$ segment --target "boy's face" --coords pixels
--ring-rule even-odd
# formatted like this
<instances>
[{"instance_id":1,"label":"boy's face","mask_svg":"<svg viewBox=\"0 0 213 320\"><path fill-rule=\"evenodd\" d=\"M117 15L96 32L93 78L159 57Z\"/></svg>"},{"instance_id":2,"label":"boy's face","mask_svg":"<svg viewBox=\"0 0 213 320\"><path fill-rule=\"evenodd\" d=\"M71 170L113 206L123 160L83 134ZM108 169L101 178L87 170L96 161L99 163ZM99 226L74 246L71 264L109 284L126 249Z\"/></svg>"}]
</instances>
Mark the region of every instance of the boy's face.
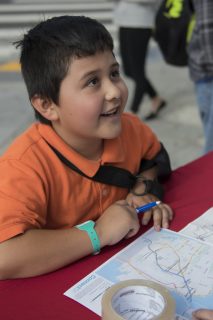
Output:
<instances>
[{"instance_id":1,"label":"boy's face","mask_svg":"<svg viewBox=\"0 0 213 320\"><path fill-rule=\"evenodd\" d=\"M60 136L70 145L77 142L91 142L102 139L111 139L117 137L121 130L121 115L124 109L128 95L128 91L126 86L119 73L119 66L115 58L110 51L105 51L91 56L73 59L66 77L61 84L59 98L59 106L55 106L55 110L57 114L56 118L52 123L53 127Z\"/></svg>"}]
</instances>

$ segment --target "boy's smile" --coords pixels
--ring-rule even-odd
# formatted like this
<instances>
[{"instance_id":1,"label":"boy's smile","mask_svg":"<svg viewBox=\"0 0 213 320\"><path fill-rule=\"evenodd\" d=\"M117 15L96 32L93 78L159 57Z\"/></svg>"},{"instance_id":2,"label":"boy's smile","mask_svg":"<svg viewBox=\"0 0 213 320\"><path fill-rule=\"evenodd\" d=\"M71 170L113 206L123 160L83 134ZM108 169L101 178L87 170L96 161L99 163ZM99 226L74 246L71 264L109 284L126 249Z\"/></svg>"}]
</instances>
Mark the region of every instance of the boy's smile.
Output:
<instances>
[{"instance_id":1,"label":"boy's smile","mask_svg":"<svg viewBox=\"0 0 213 320\"><path fill-rule=\"evenodd\" d=\"M99 52L92 56L72 59L67 75L61 84L59 98L59 105L54 105L55 117L52 122L52 125L55 130L68 144L83 155L90 158L97 158L102 150L103 139L112 139L118 136L121 130L121 115L124 109L127 99L128 93L127 88L119 73L119 66L113 54L109 51Z\"/></svg>"}]
</instances>

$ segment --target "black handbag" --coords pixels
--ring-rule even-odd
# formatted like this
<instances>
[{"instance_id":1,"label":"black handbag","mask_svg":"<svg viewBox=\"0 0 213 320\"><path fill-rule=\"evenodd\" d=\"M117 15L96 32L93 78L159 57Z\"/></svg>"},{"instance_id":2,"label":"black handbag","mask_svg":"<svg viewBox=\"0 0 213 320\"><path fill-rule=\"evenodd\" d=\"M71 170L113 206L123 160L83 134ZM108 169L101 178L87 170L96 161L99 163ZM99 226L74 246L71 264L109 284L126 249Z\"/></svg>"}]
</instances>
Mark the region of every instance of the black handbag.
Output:
<instances>
[{"instance_id":1,"label":"black handbag","mask_svg":"<svg viewBox=\"0 0 213 320\"><path fill-rule=\"evenodd\" d=\"M156 15L155 28L154 33L154 37L159 46L164 59L169 64L176 66L187 66L188 62L187 47L187 38L191 22L194 14L193 5L191 0L163 0Z\"/></svg>"}]
</instances>

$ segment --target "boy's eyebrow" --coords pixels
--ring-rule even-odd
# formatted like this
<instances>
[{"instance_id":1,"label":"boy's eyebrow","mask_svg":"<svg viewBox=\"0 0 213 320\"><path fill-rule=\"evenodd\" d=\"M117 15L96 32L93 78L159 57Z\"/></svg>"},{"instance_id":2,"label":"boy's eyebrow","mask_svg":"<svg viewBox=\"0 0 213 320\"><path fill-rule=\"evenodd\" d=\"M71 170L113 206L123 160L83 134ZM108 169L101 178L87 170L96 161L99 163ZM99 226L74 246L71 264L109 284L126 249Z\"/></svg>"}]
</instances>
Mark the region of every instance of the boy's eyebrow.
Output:
<instances>
[{"instance_id":1,"label":"boy's eyebrow","mask_svg":"<svg viewBox=\"0 0 213 320\"><path fill-rule=\"evenodd\" d=\"M88 72L82 76L81 80L83 80L88 77L98 72L100 70L98 69L94 69L96 70L92 70ZM110 67L110 68L119 67L120 67L120 64L118 62L114 62Z\"/></svg>"},{"instance_id":2,"label":"boy's eyebrow","mask_svg":"<svg viewBox=\"0 0 213 320\"><path fill-rule=\"evenodd\" d=\"M112 63L111 67L120 67L120 65L117 61L113 63Z\"/></svg>"}]
</instances>

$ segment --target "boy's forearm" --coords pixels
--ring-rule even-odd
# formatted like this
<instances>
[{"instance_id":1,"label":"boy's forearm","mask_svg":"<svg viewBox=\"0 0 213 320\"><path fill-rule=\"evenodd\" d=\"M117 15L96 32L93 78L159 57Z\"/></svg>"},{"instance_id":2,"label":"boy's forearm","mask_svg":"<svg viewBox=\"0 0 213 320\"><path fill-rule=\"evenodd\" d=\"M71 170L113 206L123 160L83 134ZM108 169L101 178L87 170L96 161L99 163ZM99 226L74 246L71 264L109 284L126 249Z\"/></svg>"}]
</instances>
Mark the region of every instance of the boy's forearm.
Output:
<instances>
[{"instance_id":1,"label":"boy's forearm","mask_svg":"<svg viewBox=\"0 0 213 320\"><path fill-rule=\"evenodd\" d=\"M142 173L137 174L140 176L140 175L146 178L147 179L153 180L157 178L158 174L158 168L157 166L153 166L152 168L146 170L141 172Z\"/></svg>"},{"instance_id":2,"label":"boy's forearm","mask_svg":"<svg viewBox=\"0 0 213 320\"><path fill-rule=\"evenodd\" d=\"M152 167L152 168L142 172L138 174L138 178L136 182L136 183L132 189L134 192L139 193L143 193L145 191L145 187L146 187L143 181L144 180L153 180L157 178L158 169L157 166Z\"/></svg>"},{"instance_id":3,"label":"boy's forearm","mask_svg":"<svg viewBox=\"0 0 213 320\"><path fill-rule=\"evenodd\" d=\"M93 251L92 245L86 232L82 232L76 228L61 230L28 230L25 234L15 237L0 244L0 279L7 279L29 277L44 274L58 269L83 257L92 253Z\"/></svg>"},{"instance_id":4,"label":"boy's forearm","mask_svg":"<svg viewBox=\"0 0 213 320\"><path fill-rule=\"evenodd\" d=\"M85 256L92 254L94 251L93 245L87 232L74 227L73 228L64 230L48 230L34 229L26 231L23 235L17 236L0 244L0 279L24 278L44 274L53 271L80 259ZM115 244L125 237L129 238L137 233L140 227L137 214L134 209L124 200L120 200L108 207L100 217L95 221L95 230L100 242L100 248L109 245Z\"/></svg>"}]
</instances>

